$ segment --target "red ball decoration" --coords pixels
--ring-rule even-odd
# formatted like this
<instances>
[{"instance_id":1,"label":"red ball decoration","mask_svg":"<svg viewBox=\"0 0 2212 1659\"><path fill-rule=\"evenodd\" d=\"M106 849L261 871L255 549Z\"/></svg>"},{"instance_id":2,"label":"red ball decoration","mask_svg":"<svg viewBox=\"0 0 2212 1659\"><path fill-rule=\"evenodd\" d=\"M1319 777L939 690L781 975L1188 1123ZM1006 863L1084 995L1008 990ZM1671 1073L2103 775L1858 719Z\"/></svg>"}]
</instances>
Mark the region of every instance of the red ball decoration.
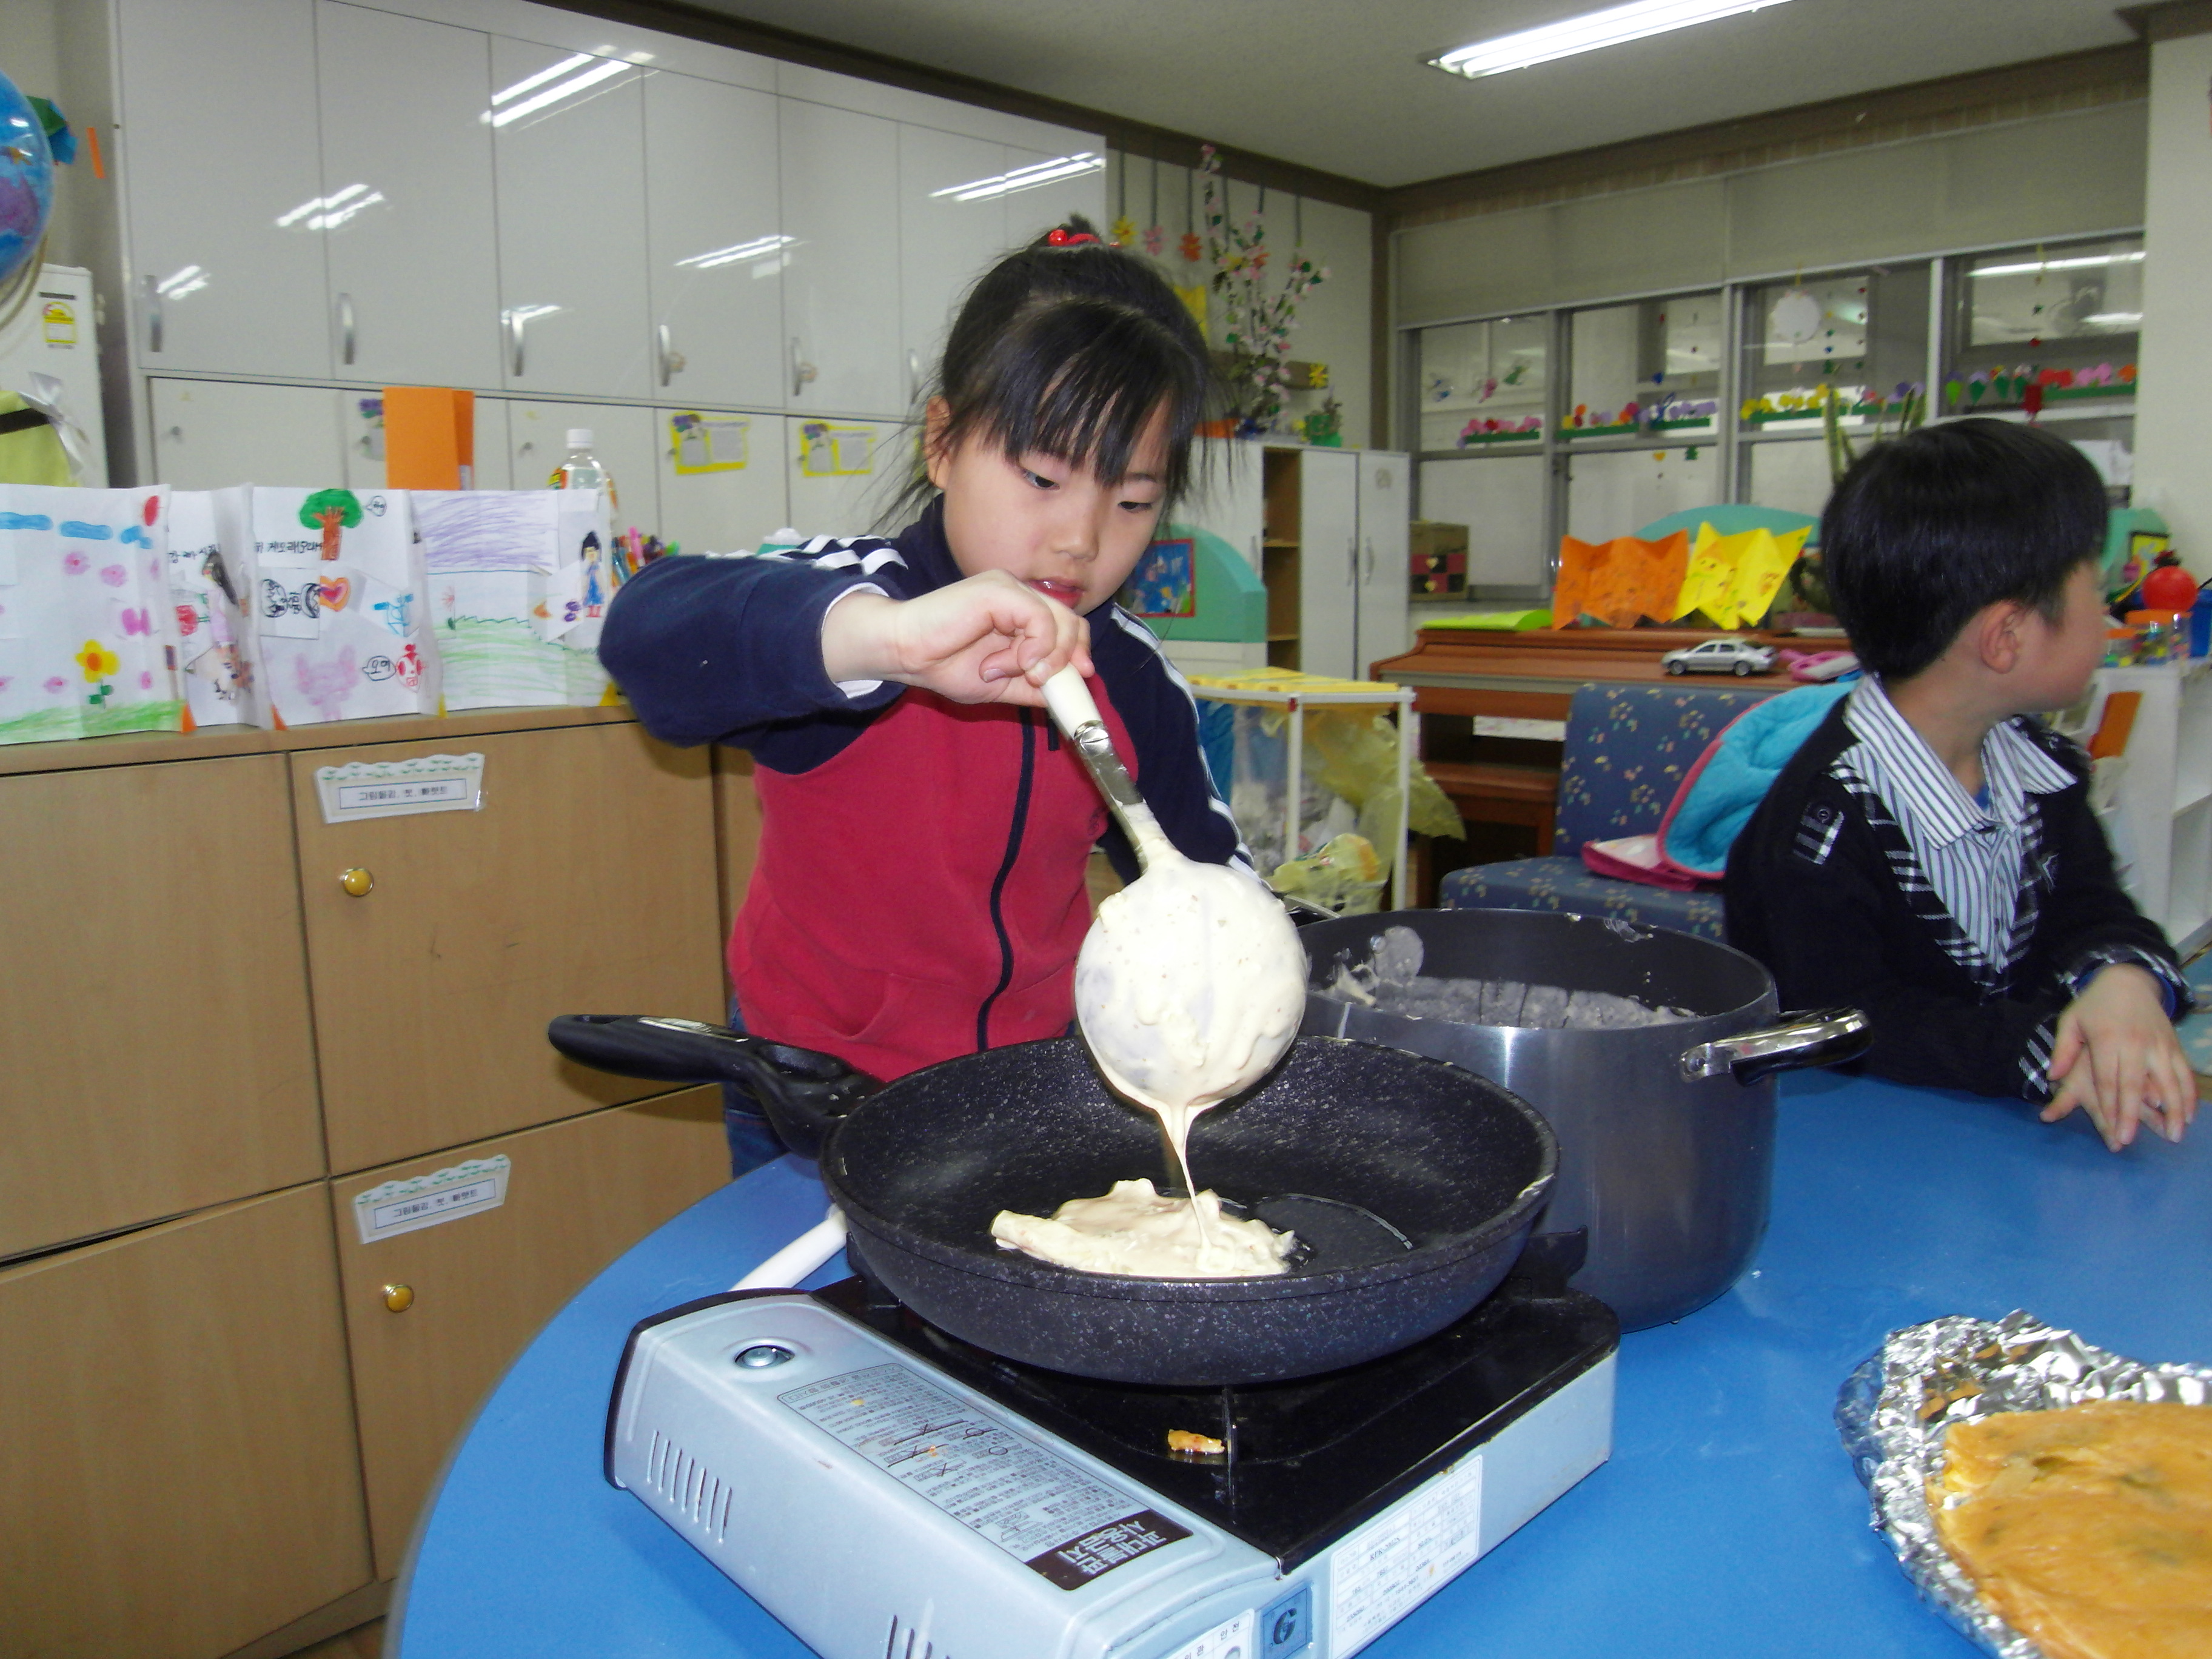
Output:
<instances>
[{"instance_id":1,"label":"red ball decoration","mask_svg":"<svg viewBox=\"0 0 2212 1659\"><path fill-rule=\"evenodd\" d=\"M2163 566L2152 570L2141 586L2141 608L2187 613L2193 608L2197 592L2197 580L2179 566Z\"/></svg>"}]
</instances>

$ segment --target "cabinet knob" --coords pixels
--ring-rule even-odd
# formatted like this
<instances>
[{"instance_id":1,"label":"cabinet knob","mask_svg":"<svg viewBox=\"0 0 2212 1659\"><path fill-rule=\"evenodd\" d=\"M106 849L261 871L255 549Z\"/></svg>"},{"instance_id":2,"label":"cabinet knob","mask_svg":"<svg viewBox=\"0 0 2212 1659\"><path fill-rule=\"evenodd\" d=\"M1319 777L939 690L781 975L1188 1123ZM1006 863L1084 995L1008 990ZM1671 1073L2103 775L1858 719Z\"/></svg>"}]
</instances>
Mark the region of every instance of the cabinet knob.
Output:
<instances>
[{"instance_id":1,"label":"cabinet knob","mask_svg":"<svg viewBox=\"0 0 2212 1659\"><path fill-rule=\"evenodd\" d=\"M347 894L356 898L365 896L373 890L375 884L374 875L363 867L352 867L343 872L339 878L341 886Z\"/></svg>"},{"instance_id":2,"label":"cabinet knob","mask_svg":"<svg viewBox=\"0 0 2212 1659\"><path fill-rule=\"evenodd\" d=\"M387 1310L396 1314L406 1312L414 1304L415 1295L411 1286L403 1284L384 1285L383 1302Z\"/></svg>"}]
</instances>

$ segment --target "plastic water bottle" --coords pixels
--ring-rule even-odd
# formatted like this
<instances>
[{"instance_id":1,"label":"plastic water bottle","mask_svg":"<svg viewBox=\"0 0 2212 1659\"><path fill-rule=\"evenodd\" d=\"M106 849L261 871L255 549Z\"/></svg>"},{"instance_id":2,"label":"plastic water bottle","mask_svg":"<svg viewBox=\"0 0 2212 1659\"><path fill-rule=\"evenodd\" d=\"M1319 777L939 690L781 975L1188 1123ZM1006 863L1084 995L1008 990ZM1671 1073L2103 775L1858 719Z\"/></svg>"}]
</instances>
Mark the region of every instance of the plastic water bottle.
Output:
<instances>
[{"instance_id":1,"label":"plastic water bottle","mask_svg":"<svg viewBox=\"0 0 2212 1659\"><path fill-rule=\"evenodd\" d=\"M548 480L553 489L597 489L605 492L610 522L613 521L618 502L614 479L593 451L594 434L592 428L569 428L566 433L567 453Z\"/></svg>"}]
</instances>

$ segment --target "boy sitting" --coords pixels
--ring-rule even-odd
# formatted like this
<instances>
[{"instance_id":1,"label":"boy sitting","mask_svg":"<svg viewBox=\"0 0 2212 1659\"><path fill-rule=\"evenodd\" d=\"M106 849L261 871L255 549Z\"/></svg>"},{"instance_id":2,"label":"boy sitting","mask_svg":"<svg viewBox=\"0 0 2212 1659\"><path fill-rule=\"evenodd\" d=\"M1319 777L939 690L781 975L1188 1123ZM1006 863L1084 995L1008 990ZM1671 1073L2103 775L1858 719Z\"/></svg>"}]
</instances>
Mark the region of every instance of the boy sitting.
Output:
<instances>
[{"instance_id":1,"label":"boy sitting","mask_svg":"<svg viewBox=\"0 0 2212 1659\"><path fill-rule=\"evenodd\" d=\"M2130 1144L2142 1121L2177 1141L2196 1112L2196 1085L2171 1023L2190 1000L2171 945L2123 892L2087 798L2088 758L2030 715L2075 703L2100 660L2108 623L2098 584L2107 509L2100 477L2076 448L2044 430L1975 418L1922 429L1868 452L1838 485L1822 519L1823 559L1835 606L1868 672L1786 767L1730 852L1724 883L1729 940L1771 968L1785 1009L1850 1004L1867 1012L1875 1034L1866 1068L1895 1080L2044 1102L2045 1122L2083 1106L2112 1150Z\"/></svg>"}]
</instances>

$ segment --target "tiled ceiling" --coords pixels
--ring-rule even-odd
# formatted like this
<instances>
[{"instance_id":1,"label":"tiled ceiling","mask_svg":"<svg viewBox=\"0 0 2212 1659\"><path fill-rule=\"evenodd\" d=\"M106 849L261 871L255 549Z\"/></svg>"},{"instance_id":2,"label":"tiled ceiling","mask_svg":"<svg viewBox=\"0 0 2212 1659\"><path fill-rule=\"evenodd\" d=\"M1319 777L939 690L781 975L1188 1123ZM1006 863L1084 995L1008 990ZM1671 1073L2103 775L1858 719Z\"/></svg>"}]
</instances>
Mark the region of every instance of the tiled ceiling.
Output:
<instances>
[{"instance_id":1,"label":"tiled ceiling","mask_svg":"<svg viewBox=\"0 0 2212 1659\"><path fill-rule=\"evenodd\" d=\"M1797 0L1611 49L1474 82L1427 67L1426 55L1602 8L1607 0L702 0L722 13L988 81L1389 186L1917 82L2132 40L2109 0Z\"/></svg>"}]
</instances>

